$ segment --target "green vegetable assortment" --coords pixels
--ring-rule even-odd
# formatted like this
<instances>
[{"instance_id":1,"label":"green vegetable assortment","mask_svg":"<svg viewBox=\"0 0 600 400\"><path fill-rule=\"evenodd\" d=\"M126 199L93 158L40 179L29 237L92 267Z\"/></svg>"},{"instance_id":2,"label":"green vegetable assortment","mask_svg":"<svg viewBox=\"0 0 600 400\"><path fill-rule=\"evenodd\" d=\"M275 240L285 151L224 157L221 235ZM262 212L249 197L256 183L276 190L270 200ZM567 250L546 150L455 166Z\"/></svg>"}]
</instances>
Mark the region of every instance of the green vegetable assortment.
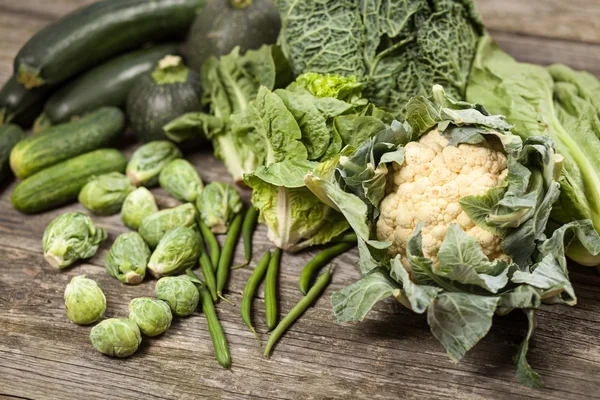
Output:
<instances>
[{"instance_id":1,"label":"green vegetable assortment","mask_svg":"<svg viewBox=\"0 0 600 400\"><path fill-rule=\"evenodd\" d=\"M518 381L533 388L543 388L542 380L526 359L535 326L535 311L545 304L576 305L577 299L565 257L586 266L600 265L600 80L563 65L540 66L517 62L493 43L471 0L322 1L262 0L206 1L192 0L98 2L66 16L33 36L16 56L14 74L0 91L0 182L14 174L19 180L10 193L12 206L26 215L46 211L77 200L94 218L80 212L63 212L47 225L42 240L44 259L57 270L94 257L109 235L101 226L113 226L117 213L129 232L111 232L112 244L104 261L107 274L122 282L123 291L144 290L147 271L157 279L153 297L131 298L128 317L104 319L108 301L97 282L78 274L65 286L64 299L67 318L78 325L94 324L89 338L96 351L122 359L136 353L143 339L166 333L175 318L204 313L218 363L226 369L232 364L229 348L217 311L220 299L230 304L239 289L227 287L231 271L252 264L240 301L240 318L261 344L261 334L269 334L263 353L266 358L285 332L325 291L331 279L333 266L318 274L338 256L358 246L360 279L330 296L336 321L362 321L378 301L396 301L416 314L424 314L431 332L455 363L489 333L494 317L521 309L527 316L529 330L515 357ZM303 297L279 320L278 280L282 267L289 280L288 265L280 265L283 252L293 253L322 246L299 273L298 286ZM212 148L231 176L205 185L199 172L213 168L210 159L192 163L183 156L197 147ZM265 327L253 324L253 302L264 279L264 293ZM254 238L264 231L274 247L253 263ZM120 149L124 130L135 134L140 144L127 159ZM155 44L155 39L177 40L189 32L186 45L190 68L178 54L181 43ZM240 235L243 240L243 260L235 257ZM101 286L120 284L108 277ZM33 135L23 133L35 121ZM199 265L202 281L193 271Z\"/></svg>"}]
</instances>

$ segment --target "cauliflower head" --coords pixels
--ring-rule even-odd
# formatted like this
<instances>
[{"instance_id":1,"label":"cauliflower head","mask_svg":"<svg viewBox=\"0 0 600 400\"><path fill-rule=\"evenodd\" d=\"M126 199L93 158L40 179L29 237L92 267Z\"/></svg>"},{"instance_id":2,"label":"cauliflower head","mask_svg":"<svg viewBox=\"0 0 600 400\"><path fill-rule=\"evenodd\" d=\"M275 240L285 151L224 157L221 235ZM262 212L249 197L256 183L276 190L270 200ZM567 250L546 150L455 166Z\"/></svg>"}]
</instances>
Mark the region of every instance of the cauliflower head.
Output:
<instances>
[{"instance_id":1,"label":"cauliflower head","mask_svg":"<svg viewBox=\"0 0 600 400\"><path fill-rule=\"evenodd\" d=\"M406 269L411 269L405 256L408 242L418 224L422 224L422 243L424 255L432 259L437 267L437 255L450 225L456 223L468 234L476 239L481 245L484 253L491 259L505 257L501 245L501 238L477 226L462 209L459 202L465 196L485 194L488 190L502 185L507 175L507 159L501 145L486 141L479 144L460 144L456 146L450 146L447 139L439 134L438 130L434 129L421 137L418 142L410 142L405 147L405 159L401 165L395 164L388 175L388 184L385 197L380 204L380 217L377 223L377 236L380 241L392 241L389 251L393 255L401 255L401 260Z\"/></svg>"}]
</instances>

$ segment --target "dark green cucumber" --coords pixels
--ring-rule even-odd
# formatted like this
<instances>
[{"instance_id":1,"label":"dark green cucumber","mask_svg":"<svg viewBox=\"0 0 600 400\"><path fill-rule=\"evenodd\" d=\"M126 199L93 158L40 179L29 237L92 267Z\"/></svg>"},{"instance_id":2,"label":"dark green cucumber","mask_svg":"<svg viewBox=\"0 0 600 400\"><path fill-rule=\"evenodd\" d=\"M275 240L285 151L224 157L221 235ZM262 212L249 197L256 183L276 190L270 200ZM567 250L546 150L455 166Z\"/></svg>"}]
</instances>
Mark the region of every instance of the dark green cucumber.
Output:
<instances>
[{"instance_id":1,"label":"dark green cucumber","mask_svg":"<svg viewBox=\"0 0 600 400\"><path fill-rule=\"evenodd\" d=\"M204 62L211 56L219 57L230 53L234 47L239 46L241 55L251 49L257 49L264 44L272 44L276 43L281 25L279 13L274 0L208 0L207 4L197 16L190 30L186 46L189 65L195 70L199 70Z\"/></svg>"},{"instance_id":2,"label":"dark green cucumber","mask_svg":"<svg viewBox=\"0 0 600 400\"><path fill-rule=\"evenodd\" d=\"M24 138L24 134L22 130L19 126L12 124L9 124L0 126L0 183L9 176L11 175L11 172L9 164L9 158L10 152L16 143Z\"/></svg>"},{"instance_id":3,"label":"dark green cucumber","mask_svg":"<svg viewBox=\"0 0 600 400\"><path fill-rule=\"evenodd\" d=\"M40 171L19 183L12 192L11 199L12 205L21 212L29 214L48 210L70 202L76 200L79 192L92 176L113 172L125 172L126 158L122 153L115 149L100 149L67 160Z\"/></svg>"},{"instance_id":4,"label":"dark green cucumber","mask_svg":"<svg viewBox=\"0 0 600 400\"><path fill-rule=\"evenodd\" d=\"M136 48L149 41L179 38L186 34L199 8L203 5L204 0L103 0L77 10L48 25L37 33L24 45L15 58L14 69L20 83L28 89L39 86L58 84L116 55Z\"/></svg>"},{"instance_id":5,"label":"dark green cucumber","mask_svg":"<svg viewBox=\"0 0 600 400\"><path fill-rule=\"evenodd\" d=\"M176 56L167 56L159 62L153 72L142 77L138 80L128 95L126 109L131 126L145 141L162 140L166 139L163 126L178 117L189 112L201 111L202 107L201 102L202 94L200 78L199 74L187 68L182 62L181 58Z\"/></svg>"},{"instance_id":6,"label":"dark green cucumber","mask_svg":"<svg viewBox=\"0 0 600 400\"><path fill-rule=\"evenodd\" d=\"M36 135L31 135L17 144L10 153L10 164L13 171L18 178L24 178L36 172L70 158L108 145L123 131L125 120L123 113L116 107L103 107L91 113L80 119L64 124L53 126Z\"/></svg>"},{"instance_id":7,"label":"dark green cucumber","mask_svg":"<svg viewBox=\"0 0 600 400\"><path fill-rule=\"evenodd\" d=\"M45 100L48 96L51 88L47 86L30 90L25 89L21 84L17 82L16 76L12 76L5 84L0 91L0 125L11 122L16 123L26 128L30 127L33 123L35 119L42 111Z\"/></svg>"},{"instance_id":8,"label":"dark green cucumber","mask_svg":"<svg viewBox=\"0 0 600 400\"><path fill-rule=\"evenodd\" d=\"M76 78L51 96L44 106L44 114L53 124L67 121L74 116L79 116L103 106L125 107L127 96L137 79L153 70L158 61L169 54L178 54L178 44L165 44L124 54L106 62Z\"/></svg>"}]
</instances>

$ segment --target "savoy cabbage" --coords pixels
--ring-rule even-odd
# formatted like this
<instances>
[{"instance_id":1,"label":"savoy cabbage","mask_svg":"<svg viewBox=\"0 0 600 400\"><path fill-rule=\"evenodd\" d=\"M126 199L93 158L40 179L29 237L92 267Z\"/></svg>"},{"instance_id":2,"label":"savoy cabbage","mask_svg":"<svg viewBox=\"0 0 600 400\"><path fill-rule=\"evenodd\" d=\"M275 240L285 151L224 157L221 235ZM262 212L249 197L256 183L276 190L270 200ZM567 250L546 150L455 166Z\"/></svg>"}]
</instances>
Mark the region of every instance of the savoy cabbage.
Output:
<instances>
[{"instance_id":1,"label":"savoy cabbage","mask_svg":"<svg viewBox=\"0 0 600 400\"><path fill-rule=\"evenodd\" d=\"M352 0L320 1L276 0L282 19L282 28L279 41L284 54L289 59L296 76L306 72L335 73L347 76L354 75L365 84L364 96L377 105L388 107L396 116L400 116L405 105L411 97L428 94L434 84L441 84L453 98L464 98L467 81L479 38L484 34L485 29L471 0Z\"/></svg>"}]
</instances>

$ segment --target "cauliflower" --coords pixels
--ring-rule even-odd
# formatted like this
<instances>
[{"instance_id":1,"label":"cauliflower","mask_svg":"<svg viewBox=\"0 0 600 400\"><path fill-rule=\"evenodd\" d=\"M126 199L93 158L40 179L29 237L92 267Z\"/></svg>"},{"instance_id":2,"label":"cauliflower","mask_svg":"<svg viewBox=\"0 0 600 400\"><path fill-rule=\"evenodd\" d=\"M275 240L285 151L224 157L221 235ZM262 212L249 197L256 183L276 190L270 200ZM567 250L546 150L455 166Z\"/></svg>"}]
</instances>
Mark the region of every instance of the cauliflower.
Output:
<instances>
[{"instance_id":1,"label":"cauliflower","mask_svg":"<svg viewBox=\"0 0 600 400\"><path fill-rule=\"evenodd\" d=\"M405 147L405 159L402 165L395 164L388 177L388 184L385 197L380 206L380 217L377 223L377 238L382 241L391 241L390 251L392 255L401 255L402 264L410 270L408 262L405 256L408 242L418 223L422 224L422 244L424 255L432 259L437 267L437 254L451 224L456 223L468 234L473 237L480 243L484 253L491 259L505 257L501 245L501 238L477 226L461 208L459 201L465 196L485 194L489 189L501 186L507 175L507 159L502 147L487 141L480 144L460 144L456 146L449 146L447 139L439 134L438 130L434 129L420 138L419 142L410 142Z\"/></svg>"}]
</instances>

